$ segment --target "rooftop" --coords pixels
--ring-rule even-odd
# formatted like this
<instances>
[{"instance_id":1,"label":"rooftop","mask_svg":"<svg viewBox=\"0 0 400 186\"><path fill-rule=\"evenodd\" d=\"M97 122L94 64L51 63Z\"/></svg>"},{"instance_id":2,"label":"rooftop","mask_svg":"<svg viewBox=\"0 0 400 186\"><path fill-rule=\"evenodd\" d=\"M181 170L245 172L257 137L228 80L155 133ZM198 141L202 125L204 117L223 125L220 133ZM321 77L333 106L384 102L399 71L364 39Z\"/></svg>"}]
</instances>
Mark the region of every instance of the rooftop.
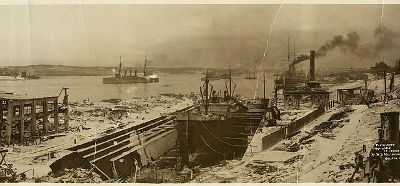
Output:
<instances>
[{"instance_id":1,"label":"rooftop","mask_svg":"<svg viewBox=\"0 0 400 186\"><path fill-rule=\"evenodd\" d=\"M22 100L31 99L35 99L46 98L44 97L35 97L28 95L14 94L16 93L10 92L0 91L0 100ZM47 97L51 97L53 98L58 96L49 96Z\"/></svg>"}]
</instances>

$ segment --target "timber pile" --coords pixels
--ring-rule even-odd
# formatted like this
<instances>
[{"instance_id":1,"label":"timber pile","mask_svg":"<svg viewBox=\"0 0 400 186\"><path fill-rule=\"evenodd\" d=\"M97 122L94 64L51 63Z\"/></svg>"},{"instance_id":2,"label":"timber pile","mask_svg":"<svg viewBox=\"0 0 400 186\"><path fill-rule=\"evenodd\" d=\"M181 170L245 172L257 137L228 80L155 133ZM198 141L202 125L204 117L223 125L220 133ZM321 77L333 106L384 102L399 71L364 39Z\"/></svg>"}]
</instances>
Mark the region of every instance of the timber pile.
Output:
<instances>
[{"instance_id":1,"label":"timber pile","mask_svg":"<svg viewBox=\"0 0 400 186\"><path fill-rule=\"evenodd\" d=\"M246 165L246 169L247 168L253 171L253 174L264 175L265 175L272 172L276 172L278 169L277 167L270 165L268 162L264 161L254 160Z\"/></svg>"},{"instance_id":2,"label":"timber pile","mask_svg":"<svg viewBox=\"0 0 400 186\"><path fill-rule=\"evenodd\" d=\"M99 175L93 171L87 169L77 168L75 169L65 169L59 173L55 174L54 173L50 173L49 175L39 178L38 177L35 181L36 183L40 182L59 183L98 183L102 182Z\"/></svg>"}]
</instances>

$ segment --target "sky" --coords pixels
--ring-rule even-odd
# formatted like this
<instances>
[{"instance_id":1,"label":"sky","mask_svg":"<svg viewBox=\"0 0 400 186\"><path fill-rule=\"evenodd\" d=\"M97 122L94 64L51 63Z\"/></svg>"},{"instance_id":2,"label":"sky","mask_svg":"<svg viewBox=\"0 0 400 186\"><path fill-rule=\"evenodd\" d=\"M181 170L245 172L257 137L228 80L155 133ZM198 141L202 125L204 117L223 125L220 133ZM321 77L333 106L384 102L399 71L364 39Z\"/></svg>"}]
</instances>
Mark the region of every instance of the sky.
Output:
<instances>
[{"instance_id":1,"label":"sky","mask_svg":"<svg viewBox=\"0 0 400 186\"><path fill-rule=\"evenodd\" d=\"M146 57L151 67L185 67L190 66L228 68L255 68L271 70L287 68L288 37L290 50L290 61L292 61L294 50L296 55L308 55L310 50L322 51L321 46L329 47L324 54L316 59L317 68L369 67L382 60L393 67L396 61L400 59L399 28L400 5L394 4L326 4L287 4L135 4L61 4L0 5L0 66L17 65L37 65L41 64L85 66L117 66L121 55L123 66L142 66ZM298 64L300 68L307 68L307 61Z\"/></svg>"}]
</instances>

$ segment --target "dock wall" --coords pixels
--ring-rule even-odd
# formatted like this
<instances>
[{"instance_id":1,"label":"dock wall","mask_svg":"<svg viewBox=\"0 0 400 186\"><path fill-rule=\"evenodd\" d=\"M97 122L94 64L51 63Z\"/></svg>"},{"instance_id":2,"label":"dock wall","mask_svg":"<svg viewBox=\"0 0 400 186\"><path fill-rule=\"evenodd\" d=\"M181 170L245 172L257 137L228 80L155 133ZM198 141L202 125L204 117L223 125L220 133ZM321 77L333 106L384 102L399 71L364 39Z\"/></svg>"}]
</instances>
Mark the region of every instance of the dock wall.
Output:
<instances>
[{"instance_id":1,"label":"dock wall","mask_svg":"<svg viewBox=\"0 0 400 186\"><path fill-rule=\"evenodd\" d=\"M147 165L151 159L156 159L166 152L173 148L175 146L176 146L178 136L178 132L176 129L169 131L147 142L139 149L136 151L140 154L142 165Z\"/></svg>"},{"instance_id":2,"label":"dock wall","mask_svg":"<svg viewBox=\"0 0 400 186\"><path fill-rule=\"evenodd\" d=\"M325 106L320 106L315 110L295 121L286 126L286 131L285 135L288 136L292 135L293 134L302 128L310 122L320 116L325 112Z\"/></svg>"},{"instance_id":3,"label":"dock wall","mask_svg":"<svg viewBox=\"0 0 400 186\"><path fill-rule=\"evenodd\" d=\"M262 138L262 149L264 150L269 148L285 138L286 129L284 128L282 128Z\"/></svg>"},{"instance_id":4,"label":"dock wall","mask_svg":"<svg viewBox=\"0 0 400 186\"><path fill-rule=\"evenodd\" d=\"M280 141L293 134L300 130L302 128L310 122L320 116L325 112L325 106L323 105L306 115L299 119L298 119L282 128L262 138L262 150L266 150Z\"/></svg>"}]
</instances>

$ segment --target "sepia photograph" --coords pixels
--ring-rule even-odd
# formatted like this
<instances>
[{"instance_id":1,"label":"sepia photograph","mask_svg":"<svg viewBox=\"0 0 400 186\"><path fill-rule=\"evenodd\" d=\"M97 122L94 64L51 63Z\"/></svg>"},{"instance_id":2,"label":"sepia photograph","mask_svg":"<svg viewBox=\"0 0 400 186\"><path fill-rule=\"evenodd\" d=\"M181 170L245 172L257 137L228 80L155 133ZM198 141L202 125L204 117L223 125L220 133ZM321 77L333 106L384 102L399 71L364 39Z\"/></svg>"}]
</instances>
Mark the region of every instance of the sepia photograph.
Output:
<instances>
[{"instance_id":1,"label":"sepia photograph","mask_svg":"<svg viewBox=\"0 0 400 186\"><path fill-rule=\"evenodd\" d=\"M389 0L369 0L364 2L335 0L320 2L312 0L216 0L149 0L71 0L3 0L0 4L0 183L132 183L163 184L200 183L206 184L227 183L331 184L400 183L400 138L399 123L400 101L400 4Z\"/></svg>"}]
</instances>

